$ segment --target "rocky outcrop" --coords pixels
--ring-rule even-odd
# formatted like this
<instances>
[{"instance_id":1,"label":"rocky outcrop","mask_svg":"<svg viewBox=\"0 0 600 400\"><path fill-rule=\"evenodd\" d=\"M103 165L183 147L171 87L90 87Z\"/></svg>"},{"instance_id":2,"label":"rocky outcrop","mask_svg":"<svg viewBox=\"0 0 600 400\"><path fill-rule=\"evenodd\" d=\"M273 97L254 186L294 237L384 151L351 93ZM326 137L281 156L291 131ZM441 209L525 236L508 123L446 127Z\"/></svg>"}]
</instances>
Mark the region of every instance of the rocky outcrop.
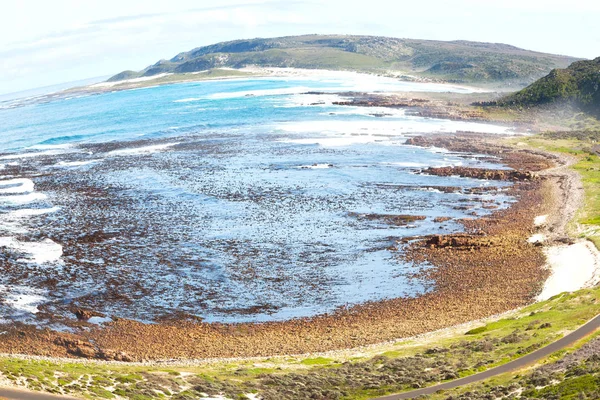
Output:
<instances>
[{"instance_id":1,"label":"rocky outcrop","mask_svg":"<svg viewBox=\"0 0 600 400\"><path fill-rule=\"evenodd\" d=\"M528 171L504 170L485 169L466 167L431 167L426 169L421 170L421 172L429 175L446 176L456 176L479 179L502 181L529 181L535 179L535 175Z\"/></svg>"},{"instance_id":2,"label":"rocky outcrop","mask_svg":"<svg viewBox=\"0 0 600 400\"><path fill-rule=\"evenodd\" d=\"M455 234L453 235L434 235L425 241L426 246L433 248L445 248L449 247L459 249L475 250L484 247L491 247L497 244L494 239L489 237L477 237L472 235L460 234Z\"/></svg>"},{"instance_id":3,"label":"rocky outcrop","mask_svg":"<svg viewBox=\"0 0 600 400\"><path fill-rule=\"evenodd\" d=\"M360 220L367 221L376 221L384 223L389 225L400 226L404 226L410 223L426 219L426 216L410 215L404 215L382 214L367 214L349 213L349 216L354 217Z\"/></svg>"},{"instance_id":4,"label":"rocky outcrop","mask_svg":"<svg viewBox=\"0 0 600 400\"><path fill-rule=\"evenodd\" d=\"M105 315L94 311L80 308L74 308L73 312L78 320L81 321L86 321L93 317L105 317Z\"/></svg>"},{"instance_id":5,"label":"rocky outcrop","mask_svg":"<svg viewBox=\"0 0 600 400\"><path fill-rule=\"evenodd\" d=\"M89 342L77 339L71 339L63 337L59 337L54 340L54 344L65 348L68 354L78 357L89 359L98 359L110 361L124 361L128 362L134 360L128 354L122 351L116 351L108 349L98 349Z\"/></svg>"}]
</instances>

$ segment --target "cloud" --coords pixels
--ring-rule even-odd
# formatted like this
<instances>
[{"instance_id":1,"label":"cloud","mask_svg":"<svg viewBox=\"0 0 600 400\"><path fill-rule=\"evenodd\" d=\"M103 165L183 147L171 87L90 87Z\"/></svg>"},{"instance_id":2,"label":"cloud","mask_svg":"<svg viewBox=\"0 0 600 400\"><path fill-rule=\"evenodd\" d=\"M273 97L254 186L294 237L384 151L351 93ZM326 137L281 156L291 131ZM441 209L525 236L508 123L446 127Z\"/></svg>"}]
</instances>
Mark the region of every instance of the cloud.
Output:
<instances>
[{"instance_id":1,"label":"cloud","mask_svg":"<svg viewBox=\"0 0 600 400\"><path fill-rule=\"evenodd\" d=\"M49 69L70 70L70 76L64 80L75 80L91 76L115 73L121 70L142 68L160 58L174 55L184 50L206 44L229 34L231 39L242 37L251 31L256 32L264 28L270 28L274 25L288 29L293 25L307 24L311 22L305 14L294 12L292 5L303 5L303 1L289 2L285 8L280 2L252 1L215 7L186 9L159 13L154 12L99 19L76 23L64 29L45 34L41 37L4 44L0 48L0 57L4 60L0 70L1 79L9 82L1 85L5 91L16 80L25 80L30 74L48 74Z\"/></svg>"},{"instance_id":2,"label":"cloud","mask_svg":"<svg viewBox=\"0 0 600 400\"><path fill-rule=\"evenodd\" d=\"M91 0L84 2L77 0L22 0L18 2L6 2L0 15L0 91L12 91L40 84L44 85L115 73L125 69L141 69L161 58L169 58L183 51L225 40L313 33L333 33L366 34L443 40L462 39L510 43L522 47L543 51L593 57L600 40L595 11L600 9L600 2L573 0L566 6L559 0L507 0L496 2L484 2L477 0L459 0L452 2L433 0L424 9L423 4L381 0L360 1L348 0L330 0L326 2L315 0L222 0L215 6L198 8L198 0Z\"/></svg>"},{"instance_id":3,"label":"cloud","mask_svg":"<svg viewBox=\"0 0 600 400\"><path fill-rule=\"evenodd\" d=\"M179 30L185 27L192 28L200 25L209 26L217 24L226 24L230 27L257 27L274 23L281 24L307 24L311 22L307 17L296 13L275 8L265 11L262 7L269 5L279 5L280 3L269 1L252 1L250 2L214 7L200 8L164 13L153 13L133 15L91 21L59 31L46 34L42 37L30 40L8 43L4 45L0 55L15 55L43 49L54 49L70 42L89 40L99 36L118 37L126 41L133 35L139 36L147 32L165 27L179 26ZM287 2L288 7L295 4L305 4L305 1Z\"/></svg>"},{"instance_id":4,"label":"cloud","mask_svg":"<svg viewBox=\"0 0 600 400\"><path fill-rule=\"evenodd\" d=\"M505 9L519 11L530 11L540 13L554 12L567 13L577 13L593 11L600 11L600 2L585 0L572 0L567 3L563 0L506 0L490 2L483 2L479 0L463 0L453 4L458 7L461 2L464 6L471 7L475 6L490 9Z\"/></svg>"}]
</instances>

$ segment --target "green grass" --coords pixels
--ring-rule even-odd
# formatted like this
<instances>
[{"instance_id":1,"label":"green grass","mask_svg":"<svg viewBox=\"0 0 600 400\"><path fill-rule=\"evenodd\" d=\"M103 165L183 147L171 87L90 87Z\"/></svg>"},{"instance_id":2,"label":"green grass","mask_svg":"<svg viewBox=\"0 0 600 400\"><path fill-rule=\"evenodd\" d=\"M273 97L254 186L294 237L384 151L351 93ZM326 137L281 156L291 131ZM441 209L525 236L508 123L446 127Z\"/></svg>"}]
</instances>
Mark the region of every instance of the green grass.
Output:
<instances>
[{"instance_id":1,"label":"green grass","mask_svg":"<svg viewBox=\"0 0 600 400\"><path fill-rule=\"evenodd\" d=\"M334 363L334 360L327 358L322 357L319 357L315 358L308 358L301 361L302 364L307 365L326 365Z\"/></svg>"},{"instance_id":2,"label":"green grass","mask_svg":"<svg viewBox=\"0 0 600 400\"><path fill-rule=\"evenodd\" d=\"M592 115L600 116L600 92L598 86L600 61L600 57L594 60L586 60L573 63L567 69L556 69L546 76L518 92L509 95L498 101L498 104L525 108L542 106L546 104L557 104L574 105L578 108Z\"/></svg>"},{"instance_id":3,"label":"green grass","mask_svg":"<svg viewBox=\"0 0 600 400\"><path fill-rule=\"evenodd\" d=\"M600 385L600 377L590 375L586 375L564 381L558 384L540 389L534 389L523 393L523 396L535 398L548 398L552 396L556 396L563 400L576 399L581 399L581 393L589 393L595 391Z\"/></svg>"},{"instance_id":4,"label":"green grass","mask_svg":"<svg viewBox=\"0 0 600 400\"><path fill-rule=\"evenodd\" d=\"M470 330L465 333L467 335L473 335L485 332L487 329L486 325L481 327L475 328Z\"/></svg>"},{"instance_id":5,"label":"green grass","mask_svg":"<svg viewBox=\"0 0 600 400\"><path fill-rule=\"evenodd\" d=\"M563 350L556 352L532 368L521 371L506 373L484 381L441 392L427 397L431 400L445 400L450 397L457 400L470 399L479 399L496 398L492 393L497 390L503 391L508 388L517 388L522 394L523 398L534 399L563 399L598 398L600 386L600 364L596 361L592 367L586 360L582 364L568 367L566 372L551 376L543 386L537 382L532 384L531 379L539 370L540 366L554 363L560 360L566 355L574 352L589 342L600 337L600 331L588 337Z\"/></svg>"}]
</instances>

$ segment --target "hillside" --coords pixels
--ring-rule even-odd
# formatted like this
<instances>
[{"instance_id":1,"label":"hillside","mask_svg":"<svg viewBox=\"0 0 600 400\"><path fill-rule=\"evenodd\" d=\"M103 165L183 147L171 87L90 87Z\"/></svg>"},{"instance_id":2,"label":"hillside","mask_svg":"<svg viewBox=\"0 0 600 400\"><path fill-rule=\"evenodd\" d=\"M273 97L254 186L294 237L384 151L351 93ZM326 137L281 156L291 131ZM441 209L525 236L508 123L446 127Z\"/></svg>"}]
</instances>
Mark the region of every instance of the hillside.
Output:
<instances>
[{"instance_id":1,"label":"hillside","mask_svg":"<svg viewBox=\"0 0 600 400\"><path fill-rule=\"evenodd\" d=\"M596 116L600 116L600 57L593 60L576 62L565 69L553 69L549 74L522 90L505 97L496 103L502 106L513 106L527 108L548 105L569 105Z\"/></svg>"},{"instance_id":2,"label":"hillside","mask_svg":"<svg viewBox=\"0 0 600 400\"><path fill-rule=\"evenodd\" d=\"M307 35L264 39L237 40L197 48L177 55L169 60L161 60L139 72L125 71L112 77L109 81L116 81L165 73L187 73L219 68L242 68L248 66L348 70L379 73L398 71L412 75L455 82L499 82L524 86L543 76L555 68L564 68L578 59L570 57L534 52L503 44L462 41L436 41L367 36L323 35Z\"/></svg>"}]
</instances>

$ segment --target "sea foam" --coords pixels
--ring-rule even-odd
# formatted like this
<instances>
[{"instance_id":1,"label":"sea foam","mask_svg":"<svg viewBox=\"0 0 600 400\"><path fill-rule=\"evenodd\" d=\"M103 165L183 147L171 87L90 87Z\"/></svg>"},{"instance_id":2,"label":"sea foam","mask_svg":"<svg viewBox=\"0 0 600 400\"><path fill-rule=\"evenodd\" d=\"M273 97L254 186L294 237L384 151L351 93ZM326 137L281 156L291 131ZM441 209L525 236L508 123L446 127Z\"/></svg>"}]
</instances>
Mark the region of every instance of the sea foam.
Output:
<instances>
[{"instance_id":1,"label":"sea foam","mask_svg":"<svg viewBox=\"0 0 600 400\"><path fill-rule=\"evenodd\" d=\"M37 307L47 301L47 297L44 297L45 292L44 291L23 286L14 286L0 285L0 296L4 299L3 303L20 312L35 314L39 311Z\"/></svg>"},{"instance_id":2,"label":"sea foam","mask_svg":"<svg viewBox=\"0 0 600 400\"><path fill-rule=\"evenodd\" d=\"M170 143L157 145L147 146L136 148L128 148L116 150L107 153L108 156L118 156L135 155L151 153L160 151L168 149L170 147L180 144L180 141L175 143Z\"/></svg>"},{"instance_id":3,"label":"sea foam","mask_svg":"<svg viewBox=\"0 0 600 400\"><path fill-rule=\"evenodd\" d=\"M63 253L63 247L50 239L45 239L40 242L30 242L20 241L12 237L0 237L0 246L27 256L18 260L21 262L33 262L39 264L51 263L60 260Z\"/></svg>"}]
</instances>

